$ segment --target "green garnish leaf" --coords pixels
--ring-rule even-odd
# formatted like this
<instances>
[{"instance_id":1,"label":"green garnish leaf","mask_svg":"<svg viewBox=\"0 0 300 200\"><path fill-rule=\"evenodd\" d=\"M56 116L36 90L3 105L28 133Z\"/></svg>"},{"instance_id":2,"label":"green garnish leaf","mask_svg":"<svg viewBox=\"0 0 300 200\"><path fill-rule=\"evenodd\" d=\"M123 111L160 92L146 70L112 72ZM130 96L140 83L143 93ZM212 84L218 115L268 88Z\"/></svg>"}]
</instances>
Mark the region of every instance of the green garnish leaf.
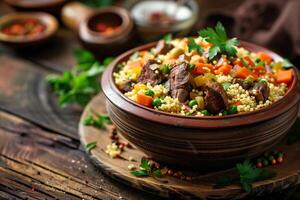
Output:
<instances>
[{"instance_id":1,"label":"green garnish leaf","mask_svg":"<svg viewBox=\"0 0 300 200\"><path fill-rule=\"evenodd\" d=\"M289 69L295 66L287 59L284 59L282 62L282 67L285 69Z\"/></svg>"},{"instance_id":2,"label":"green garnish leaf","mask_svg":"<svg viewBox=\"0 0 300 200\"><path fill-rule=\"evenodd\" d=\"M225 91L226 91L230 88L231 84L232 83L226 82L225 81L222 85Z\"/></svg>"},{"instance_id":3,"label":"green garnish leaf","mask_svg":"<svg viewBox=\"0 0 300 200\"><path fill-rule=\"evenodd\" d=\"M194 69L196 65L194 64L189 64L189 69L193 70Z\"/></svg>"},{"instance_id":4,"label":"green garnish leaf","mask_svg":"<svg viewBox=\"0 0 300 200\"><path fill-rule=\"evenodd\" d=\"M193 50L198 52L198 54L202 54L204 50L203 49L200 45L197 44L194 38L189 38L188 49L189 52L192 52Z\"/></svg>"},{"instance_id":5,"label":"green garnish leaf","mask_svg":"<svg viewBox=\"0 0 300 200\"><path fill-rule=\"evenodd\" d=\"M153 169L151 168L151 164L149 160L145 158L142 158L141 162L139 168L140 166L140 169L135 171L131 171L131 174L135 175L133 176L142 177L148 176L157 177L162 177L163 173L162 174L162 169Z\"/></svg>"},{"instance_id":6,"label":"green garnish leaf","mask_svg":"<svg viewBox=\"0 0 300 200\"><path fill-rule=\"evenodd\" d=\"M88 153L89 152L93 149L97 147L97 143L98 142L95 141L91 142L85 145L85 149Z\"/></svg>"},{"instance_id":7,"label":"green garnish leaf","mask_svg":"<svg viewBox=\"0 0 300 200\"><path fill-rule=\"evenodd\" d=\"M112 123L110 119L107 115L102 115L96 114L96 117L95 117L91 114L90 114L84 119L83 124L86 126L93 126L100 129L103 128L105 123L108 124L112 124Z\"/></svg>"},{"instance_id":8,"label":"green garnish leaf","mask_svg":"<svg viewBox=\"0 0 300 200\"><path fill-rule=\"evenodd\" d=\"M143 157L140 164L140 168L143 170L149 171L151 167L149 162L150 161L144 158Z\"/></svg>"},{"instance_id":9,"label":"green garnish leaf","mask_svg":"<svg viewBox=\"0 0 300 200\"><path fill-rule=\"evenodd\" d=\"M170 68L168 64L164 64L161 69L162 73L166 75L167 74L169 74L170 70Z\"/></svg>"},{"instance_id":10,"label":"green garnish leaf","mask_svg":"<svg viewBox=\"0 0 300 200\"><path fill-rule=\"evenodd\" d=\"M213 45L209 50L209 57L210 61L212 59L219 53L225 54L229 56L236 56L237 51L236 47L239 43L238 39L234 38L228 39L227 34L223 25L219 22L218 22L214 29L209 27L198 32L201 37L205 40Z\"/></svg>"},{"instance_id":11,"label":"green garnish leaf","mask_svg":"<svg viewBox=\"0 0 300 200\"><path fill-rule=\"evenodd\" d=\"M170 34L166 34L163 38L163 39L166 43L170 43L171 42L173 37L172 34L168 33Z\"/></svg>"},{"instance_id":12,"label":"green garnish leaf","mask_svg":"<svg viewBox=\"0 0 300 200\"><path fill-rule=\"evenodd\" d=\"M137 170L135 171L131 171L131 174L135 175L133 176L142 177L149 176L149 173L145 170Z\"/></svg>"},{"instance_id":13,"label":"green garnish leaf","mask_svg":"<svg viewBox=\"0 0 300 200\"><path fill-rule=\"evenodd\" d=\"M236 105L231 105L228 111L229 114L234 114L238 112L238 109Z\"/></svg>"},{"instance_id":14,"label":"green garnish leaf","mask_svg":"<svg viewBox=\"0 0 300 200\"><path fill-rule=\"evenodd\" d=\"M59 104L62 108L69 104L76 103L84 107L90 100L93 96L100 92L101 88L99 81L100 77L104 71L106 67L112 60L112 58L105 59L103 63L98 62L95 58L92 53L83 49L74 49L74 56L77 62L73 69L69 71L65 71L60 75L52 74L47 76L46 79L50 86L52 90L58 97Z\"/></svg>"},{"instance_id":15,"label":"green garnish leaf","mask_svg":"<svg viewBox=\"0 0 300 200\"><path fill-rule=\"evenodd\" d=\"M157 177L162 177L162 173L161 170L157 169L158 170L155 170L152 172L152 176Z\"/></svg>"}]
</instances>

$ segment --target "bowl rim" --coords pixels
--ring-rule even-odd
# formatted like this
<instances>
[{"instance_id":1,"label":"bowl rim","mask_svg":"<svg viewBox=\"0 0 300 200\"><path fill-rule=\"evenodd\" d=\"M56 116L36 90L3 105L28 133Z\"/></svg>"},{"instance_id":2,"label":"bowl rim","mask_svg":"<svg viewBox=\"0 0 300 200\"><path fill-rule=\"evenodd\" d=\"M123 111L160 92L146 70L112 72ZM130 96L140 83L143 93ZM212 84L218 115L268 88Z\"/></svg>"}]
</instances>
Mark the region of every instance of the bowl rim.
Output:
<instances>
[{"instance_id":1,"label":"bowl rim","mask_svg":"<svg viewBox=\"0 0 300 200\"><path fill-rule=\"evenodd\" d=\"M102 85L103 91L107 99L121 110L139 117L162 124L181 126L193 128L221 128L252 124L267 120L275 117L290 109L300 101L300 91L299 72L297 68L293 67L294 78L290 88L288 90L284 97L268 106L261 109L249 112L224 116L206 116L202 117L198 116L185 116L157 110L143 106L126 97L117 87L114 81L113 74L118 64L128 59L128 57L137 51L150 49L156 45L158 41L146 44L130 50L122 54L113 61L107 68L102 77ZM262 51L272 55L273 59L277 61L284 59L274 52L258 45L249 42L241 41L240 46L255 52Z\"/></svg>"},{"instance_id":2,"label":"bowl rim","mask_svg":"<svg viewBox=\"0 0 300 200\"><path fill-rule=\"evenodd\" d=\"M18 44L24 43L38 41L45 39L53 35L58 29L58 22L55 17L47 13L43 12L12 12L14 13L9 13L5 15L0 18L0 26L15 20L22 19L36 19L38 20L45 25L46 29L45 31L38 35L34 37L18 36L10 36L6 34L5 34L0 31L0 41L14 43L20 43Z\"/></svg>"}]
</instances>

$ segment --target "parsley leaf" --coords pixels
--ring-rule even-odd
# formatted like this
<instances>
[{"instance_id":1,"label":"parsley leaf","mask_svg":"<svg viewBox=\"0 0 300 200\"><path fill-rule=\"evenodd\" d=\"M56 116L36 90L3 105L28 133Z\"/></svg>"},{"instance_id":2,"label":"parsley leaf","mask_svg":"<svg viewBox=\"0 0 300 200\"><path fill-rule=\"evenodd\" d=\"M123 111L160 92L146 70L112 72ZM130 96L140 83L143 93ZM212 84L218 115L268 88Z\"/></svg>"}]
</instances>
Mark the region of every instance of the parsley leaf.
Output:
<instances>
[{"instance_id":1,"label":"parsley leaf","mask_svg":"<svg viewBox=\"0 0 300 200\"><path fill-rule=\"evenodd\" d=\"M84 119L83 124L87 126L93 126L97 128L103 128L105 123L110 124L112 123L110 119L107 115L98 115L98 113L96 117L94 117L91 113Z\"/></svg>"},{"instance_id":2,"label":"parsley leaf","mask_svg":"<svg viewBox=\"0 0 300 200\"><path fill-rule=\"evenodd\" d=\"M237 51L236 47L239 43L238 39L237 38L233 38L229 39L228 38L226 31L223 25L219 22L218 22L214 29L209 27L198 32L201 37L205 40L213 45L209 50L209 57L210 61L212 59L219 53L225 54L229 56L236 56Z\"/></svg>"},{"instance_id":3,"label":"parsley leaf","mask_svg":"<svg viewBox=\"0 0 300 200\"><path fill-rule=\"evenodd\" d=\"M131 171L131 175L132 173L133 175L138 177L149 176L149 173L147 171L143 170L138 170L134 171Z\"/></svg>"},{"instance_id":4,"label":"parsley leaf","mask_svg":"<svg viewBox=\"0 0 300 200\"><path fill-rule=\"evenodd\" d=\"M150 176L155 177L161 177L163 174L161 169L153 169L151 168L151 164L149 160L145 158L142 158L141 160L140 167L139 165L140 169L139 170L131 171L131 174L135 175L133 176L142 177Z\"/></svg>"},{"instance_id":5,"label":"parsley leaf","mask_svg":"<svg viewBox=\"0 0 300 200\"><path fill-rule=\"evenodd\" d=\"M191 52L194 50L198 52L200 54L204 53L203 52L203 48L196 43L194 38L189 38L188 51Z\"/></svg>"},{"instance_id":6,"label":"parsley leaf","mask_svg":"<svg viewBox=\"0 0 300 200\"><path fill-rule=\"evenodd\" d=\"M170 43L173 37L172 34L168 33L170 34L168 34L164 36L163 35L163 39L166 43Z\"/></svg>"},{"instance_id":7,"label":"parsley leaf","mask_svg":"<svg viewBox=\"0 0 300 200\"><path fill-rule=\"evenodd\" d=\"M88 153L89 152L93 149L97 147L97 141L92 141L94 142L91 142L85 145L85 149Z\"/></svg>"},{"instance_id":8,"label":"parsley leaf","mask_svg":"<svg viewBox=\"0 0 300 200\"><path fill-rule=\"evenodd\" d=\"M100 92L101 88L99 81L100 77L104 71L107 65L114 59L110 57L105 59L102 63L98 62L91 52L81 49L76 49L74 52L74 56L77 62L73 69L69 71L64 71L61 75L53 74L47 76L46 79L50 86L52 90L58 97L59 106L64 107L69 104L76 103L84 107L90 100L93 96Z\"/></svg>"}]
</instances>

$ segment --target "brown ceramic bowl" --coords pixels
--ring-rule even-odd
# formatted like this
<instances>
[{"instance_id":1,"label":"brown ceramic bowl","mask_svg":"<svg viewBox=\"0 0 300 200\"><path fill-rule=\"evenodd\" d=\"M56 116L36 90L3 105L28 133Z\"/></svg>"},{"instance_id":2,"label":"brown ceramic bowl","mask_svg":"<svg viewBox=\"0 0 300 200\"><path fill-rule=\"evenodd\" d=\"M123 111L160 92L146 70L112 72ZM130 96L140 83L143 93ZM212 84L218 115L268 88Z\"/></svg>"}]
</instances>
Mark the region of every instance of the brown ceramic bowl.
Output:
<instances>
[{"instance_id":1,"label":"brown ceramic bowl","mask_svg":"<svg viewBox=\"0 0 300 200\"><path fill-rule=\"evenodd\" d=\"M107 7L98 9L93 12L80 23L79 28L79 37L84 47L88 49L101 57L102 57L120 54L131 47L133 39L133 22L129 14L125 9L119 7L111 6ZM96 31L96 24L100 22L108 25L115 26L119 27L118 31L115 32L110 35L105 35L100 33Z\"/></svg>"},{"instance_id":2,"label":"brown ceramic bowl","mask_svg":"<svg viewBox=\"0 0 300 200\"><path fill-rule=\"evenodd\" d=\"M27 19L36 19L38 20L46 26L46 30L42 33L38 35L33 37L21 36L11 36L0 32L0 42L6 45L16 48L30 47L34 47L39 45L45 42L51 38L54 35L58 28L58 23L56 19L51 15L46 13L38 12L26 12L28 13L22 12L14 12L1 17L0 20L0 27L5 26L6 24L16 20Z\"/></svg>"},{"instance_id":3,"label":"brown ceramic bowl","mask_svg":"<svg viewBox=\"0 0 300 200\"><path fill-rule=\"evenodd\" d=\"M42 11L49 12L53 14L58 15L60 12L60 10L65 2L69 1L67 0L5 0L6 3L20 11Z\"/></svg>"},{"instance_id":4,"label":"brown ceramic bowl","mask_svg":"<svg viewBox=\"0 0 300 200\"><path fill-rule=\"evenodd\" d=\"M155 46L155 42L137 48L127 52L118 57L108 68L105 72L102 78L102 85L104 93L107 99L107 110L113 122L122 135L138 148L154 159L166 163L171 164L182 165L200 168L221 168L233 165L237 162L247 158L252 158L259 155L264 152L273 148L287 133L297 117L300 97L300 86L298 70L294 67L294 79L290 89L284 97L270 106L257 111L240 114L224 116L198 117L191 117L172 114L144 107L130 100L121 93L116 86L112 75L117 69L117 65L123 61L126 61L133 52L140 50L146 50ZM251 51L263 51L272 55L275 60L283 59L276 54L259 46L242 41L241 46Z\"/></svg>"}]
</instances>

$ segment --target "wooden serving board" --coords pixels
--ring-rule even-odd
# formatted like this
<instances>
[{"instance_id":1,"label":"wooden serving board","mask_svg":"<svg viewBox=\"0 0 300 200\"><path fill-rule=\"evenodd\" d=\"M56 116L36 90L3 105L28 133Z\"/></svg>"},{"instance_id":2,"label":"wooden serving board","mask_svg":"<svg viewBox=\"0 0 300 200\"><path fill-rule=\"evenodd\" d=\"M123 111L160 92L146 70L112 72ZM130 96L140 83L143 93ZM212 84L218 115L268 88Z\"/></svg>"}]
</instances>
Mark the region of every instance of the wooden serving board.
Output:
<instances>
[{"instance_id":1,"label":"wooden serving board","mask_svg":"<svg viewBox=\"0 0 300 200\"><path fill-rule=\"evenodd\" d=\"M153 193L163 197L181 198L188 199L194 198L205 199L239 199L254 196L259 196L278 191L297 185L300 181L300 161L298 157L300 154L300 144L286 145L283 142L277 149L282 150L285 155L283 164L268 167L277 173L277 176L269 180L257 182L253 184L253 190L251 194L245 193L238 184L229 186L224 188L215 188L214 185L217 179L224 175L237 176L233 168L228 170L213 172L205 172L186 171L183 169L178 169L186 175L193 175L193 181L187 181L168 176L159 179L150 177L141 178L131 175L128 165L133 163L137 168L141 159L145 154L135 148L126 148L121 155L124 159L120 158L112 159L105 152L106 146L111 143L110 135L114 125L109 125L104 129L99 129L89 126L84 126L82 122L85 117L91 112L103 114L106 113L104 95L100 94L93 99L85 109L82 115L79 127L79 133L81 142L84 146L90 142L97 141L97 147L91 150L89 154L95 165L100 167L106 174L115 179L131 186L147 192ZM128 161L131 155L136 161ZM127 141L123 137L118 134L123 141Z\"/></svg>"}]
</instances>

